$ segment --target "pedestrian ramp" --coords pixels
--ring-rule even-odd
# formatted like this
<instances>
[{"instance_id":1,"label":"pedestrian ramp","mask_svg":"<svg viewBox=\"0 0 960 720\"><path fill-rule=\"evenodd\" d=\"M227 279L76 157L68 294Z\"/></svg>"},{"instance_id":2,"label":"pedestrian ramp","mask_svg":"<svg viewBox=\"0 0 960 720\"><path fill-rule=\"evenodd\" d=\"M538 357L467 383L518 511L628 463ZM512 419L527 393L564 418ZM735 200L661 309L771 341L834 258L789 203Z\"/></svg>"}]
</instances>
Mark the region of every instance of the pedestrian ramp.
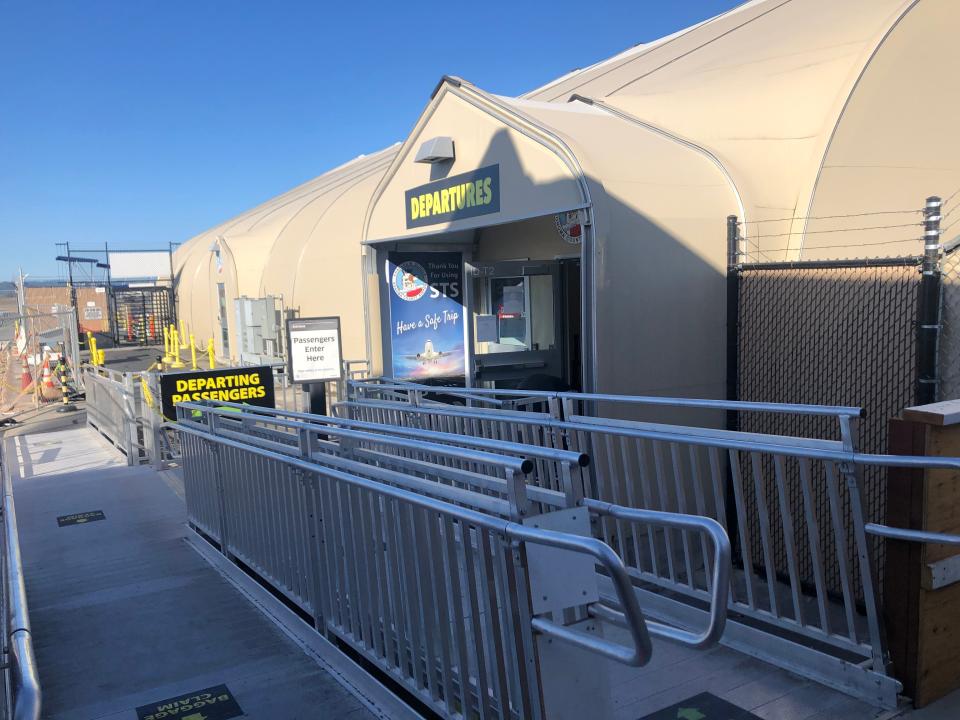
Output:
<instances>
[{"instance_id":1,"label":"pedestrian ramp","mask_svg":"<svg viewBox=\"0 0 960 720\"><path fill-rule=\"evenodd\" d=\"M316 418L309 422L218 412L204 406L184 406L181 427L184 474L132 465L94 430L77 428L4 439L4 459L14 492L44 717L215 720L235 717L286 718L554 717L557 697L596 711L561 717L601 717L619 720L774 718L805 720L888 718L896 715L717 643L711 627L696 623L684 629L644 621L630 593L615 585L627 576L623 564L600 540L545 526L554 513L590 512L596 521L663 523L696 542L706 522L680 527L681 515L622 509L595 501L564 509L583 459L576 453L498 443L499 455L479 448L489 442L471 438L469 448L406 438L401 441ZM602 571L601 597L559 602L583 581L576 556L587 553ZM545 588L553 604L532 615L520 600ZM728 592L714 571L707 584L722 599ZM704 551L704 570L718 570L720 555ZM550 481L539 487L531 482L541 471ZM553 567L559 579L542 576L543 567Z\"/></svg>"},{"instance_id":2,"label":"pedestrian ramp","mask_svg":"<svg viewBox=\"0 0 960 720\"><path fill-rule=\"evenodd\" d=\"M243 716L263 719L320 718L363 720L379 716L376 707L352 693L188 544L185 504L162 475L146 467L128 467L123 456L93 431L85 427L4 439L5 465L12 478L37 667L43 694L43 717L55 720L177 718L195 720Z\"/></svg>"}]
</instances>

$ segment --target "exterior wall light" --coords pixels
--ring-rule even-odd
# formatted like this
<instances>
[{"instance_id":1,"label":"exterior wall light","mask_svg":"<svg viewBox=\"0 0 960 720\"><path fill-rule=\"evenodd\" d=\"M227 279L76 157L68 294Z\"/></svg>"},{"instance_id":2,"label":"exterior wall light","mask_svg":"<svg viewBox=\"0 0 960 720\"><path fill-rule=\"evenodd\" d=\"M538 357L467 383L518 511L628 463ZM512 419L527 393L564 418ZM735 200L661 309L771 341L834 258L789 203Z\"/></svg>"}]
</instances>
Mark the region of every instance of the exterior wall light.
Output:
<instances>
[{"instance_id":1,"label":"exterior wall light","mask_svg":"<svg viewBox=\"0 0 960 720\"><path fill-rule=\"evenodd\" d=\"M434 164L449 161L453 161L455 157L454 142L451 137L436 137L426 141L420 146L415 157L415 162L420 163Z\"/></svg>"}]
</instances>

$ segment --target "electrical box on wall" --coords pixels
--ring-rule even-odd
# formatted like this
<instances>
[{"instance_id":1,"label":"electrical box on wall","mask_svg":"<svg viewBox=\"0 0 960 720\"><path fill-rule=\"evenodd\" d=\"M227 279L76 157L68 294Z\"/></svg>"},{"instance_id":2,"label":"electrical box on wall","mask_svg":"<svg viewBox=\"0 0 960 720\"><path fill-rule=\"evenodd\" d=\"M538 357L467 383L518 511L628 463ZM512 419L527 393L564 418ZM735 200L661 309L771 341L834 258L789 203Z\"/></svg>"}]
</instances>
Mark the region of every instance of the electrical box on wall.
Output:
<instances>
[{"instance_id":1,"label":"electrical box on wall","mask_svg":"<svg viewBox=\"0 0 960 720\"><path fill-rule=\"evenodd\" d=\"M235 300L235 307L240 360L245 363L271 363L280 361L284 358L283 335L282 302L280 298L272 296L261 298L240 297Z\"/></svg>"}]
</instances>

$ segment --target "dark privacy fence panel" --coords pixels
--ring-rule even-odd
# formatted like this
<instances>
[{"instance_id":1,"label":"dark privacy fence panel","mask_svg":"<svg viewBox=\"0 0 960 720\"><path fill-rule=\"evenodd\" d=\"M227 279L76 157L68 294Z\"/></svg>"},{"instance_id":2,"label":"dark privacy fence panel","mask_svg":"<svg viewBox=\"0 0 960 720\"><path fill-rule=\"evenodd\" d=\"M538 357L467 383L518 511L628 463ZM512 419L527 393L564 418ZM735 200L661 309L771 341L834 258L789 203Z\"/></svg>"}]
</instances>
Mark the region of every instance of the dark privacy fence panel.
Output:
<instances>
[{"instance_id":1,"label":"dark privacy fence panel","mask_svg":"<svg viewBox=\"0 0 960 720\"><path fill-rule=\"evenodd\" d=\"M914 261L894 260L884 265L874 261L836 266L808 264L744 265L738 272L738 395L740 400L859 406L866 411L858 432L860 452L886 453L887 421L914 402L916 378L916 329L920 269ZM738 418L739 430L759 433L841 439L836 418L744 413ZM862 476L866 521L885 521L886 492L884 470L870 467ZM832 592L841 593L837 545L827 523L818 523L819 546L828 567L827 585ZM787 549L776 501L768 502L772 529L771 544L778 574L788 575ZM794 523L794 537L803 583L813 584L810 542L806 523ZM788 468L786 479L791 510L802 518L803 500L799 472ZM852 573L859 573L846 493L841 495L848 538L846 553ZM828 478L824 477L813 483L813 503L818 513L829 514ZM757 513L748 513L748 537L754 557L760 557L762 536ZM776 498L775 470L769 458L760 472L762 490L768 499ZM882 584L884 561L883 547L875 548ZM749 495L756 505L755 487Z\"/></svg>"}]
</instances>

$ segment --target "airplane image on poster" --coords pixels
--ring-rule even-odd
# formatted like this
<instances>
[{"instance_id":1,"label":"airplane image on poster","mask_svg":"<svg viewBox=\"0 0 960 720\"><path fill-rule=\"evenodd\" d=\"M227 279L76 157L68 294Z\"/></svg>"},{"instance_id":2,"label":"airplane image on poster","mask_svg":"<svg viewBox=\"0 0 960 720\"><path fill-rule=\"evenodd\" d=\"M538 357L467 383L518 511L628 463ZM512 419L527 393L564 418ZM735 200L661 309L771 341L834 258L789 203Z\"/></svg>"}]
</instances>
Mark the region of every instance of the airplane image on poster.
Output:
<instances>
[{"instance_id":1,"label":"airplane image on poster","mask_svg":"<svg viewBox=\"0 0 960 720\"><path fill-rule=\"evenodd\" d=\"M405 356L409 359L418 361L423 364L436 364L441 358L450 356L451 352L435 350L431 339L425 340L423 351L415 354Z\"/></svg>"}]
</instances>

